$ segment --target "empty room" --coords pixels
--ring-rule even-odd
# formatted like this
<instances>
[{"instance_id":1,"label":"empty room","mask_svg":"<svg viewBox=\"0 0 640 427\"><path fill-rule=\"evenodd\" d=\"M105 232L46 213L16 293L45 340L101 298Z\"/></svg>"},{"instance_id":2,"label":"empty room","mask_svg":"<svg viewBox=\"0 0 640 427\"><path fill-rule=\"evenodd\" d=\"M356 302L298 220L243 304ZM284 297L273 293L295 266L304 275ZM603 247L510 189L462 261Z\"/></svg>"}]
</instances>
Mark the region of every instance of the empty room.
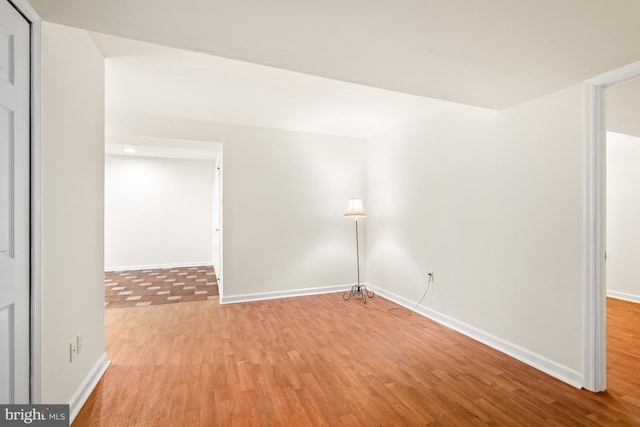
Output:
<instances>
[{"instance_id":1,"label":"empty room","mask_svg":"<svg viewBox=\"0 0 640 427\"><path fill-rule=\"evenodd\" d=\"M631 1L589 2L407 1L395 2L226 2L195 0L161 4L149 1L2 0L7 57L21 53L23 59L6 61L8 86L22 81L22 105L2 98L13 131L1 136L30 150L7 149L0 189L0 275L8 290L0 294L2 405L65 405L74 426L345 425L632 425L640 423L638 332L640 291L633 281L635 183L632 159L637 150L640 103L634 83L640 80L640 5Z\"/></svg>"}]
</instances>

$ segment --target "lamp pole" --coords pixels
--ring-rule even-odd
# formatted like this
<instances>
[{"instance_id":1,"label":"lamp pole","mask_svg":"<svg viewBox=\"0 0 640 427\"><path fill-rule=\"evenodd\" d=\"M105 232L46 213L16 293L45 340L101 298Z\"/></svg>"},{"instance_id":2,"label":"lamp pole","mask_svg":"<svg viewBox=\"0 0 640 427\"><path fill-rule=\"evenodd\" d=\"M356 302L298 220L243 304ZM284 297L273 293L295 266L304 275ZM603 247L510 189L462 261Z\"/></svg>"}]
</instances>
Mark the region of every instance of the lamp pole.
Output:
<instances>
[{"instance_id":1,"label":"lamp pole","mask_svg":"<svg viewBox=\"0 0 640 427\"><path fill-rule=\"evenodd\" d=\"M367 216L364 210L360 199L351 199L349 202L346 214L344 216L347 218L351 218L355 220L356 242L357 281L357 283L350 288L352 290L344 292L343 297L345 301L349 300L352 296L360 297L365 304L368 298L374 298L374 292L367 289L366 286L360 283L360 271L359 242L358 219L363 218Z\"/></svg>"},{"instance_id":2,"label":"lamp pole","mask_svg":"<svg viewBox=\"0 0 640 427\"><path fill-rule=\"evenodd\" d=\"M359 245L358 224L358 220L356 217L355 221L356 237L356 244L357 264L357 283L358 291L360 291L360 283L359 262Z\"/></svg>"}]
</instances>

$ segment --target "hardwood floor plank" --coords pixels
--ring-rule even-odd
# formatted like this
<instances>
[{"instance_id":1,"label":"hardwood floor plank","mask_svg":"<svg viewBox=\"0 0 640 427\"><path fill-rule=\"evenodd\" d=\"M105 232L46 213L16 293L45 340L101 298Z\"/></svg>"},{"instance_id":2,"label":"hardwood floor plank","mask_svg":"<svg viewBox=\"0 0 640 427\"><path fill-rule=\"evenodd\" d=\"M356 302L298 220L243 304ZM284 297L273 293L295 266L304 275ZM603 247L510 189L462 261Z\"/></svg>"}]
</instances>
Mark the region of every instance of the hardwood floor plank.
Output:
<instances>
[{"instance_id":1,"label":"hardwood floor plank","mask_svg":"<svg viewBox=\"0 0 640 427\"><path fill-rule=\"evenodd\" d=\"M390 425L464 426L469 425L598 425L640 425L640 368L638 364L640 305L612 300L608 300L608 392L596 394L576 389L514 359L376 296L365 304L342 301L340 293L221 306L216 300L108 310L106 314L107 351L113 362L76 419L74 426L157 426Z\"/></svg>"}]
</instances>

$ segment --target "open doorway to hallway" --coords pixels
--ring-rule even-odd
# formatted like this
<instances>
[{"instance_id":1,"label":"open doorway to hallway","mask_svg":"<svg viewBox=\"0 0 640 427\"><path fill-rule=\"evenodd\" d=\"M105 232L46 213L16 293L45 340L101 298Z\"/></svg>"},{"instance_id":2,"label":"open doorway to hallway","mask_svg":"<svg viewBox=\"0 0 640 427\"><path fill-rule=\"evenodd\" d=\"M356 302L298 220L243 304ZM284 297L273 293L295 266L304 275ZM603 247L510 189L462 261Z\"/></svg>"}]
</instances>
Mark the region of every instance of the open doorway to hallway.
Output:
<instances>
[{"instance_id":1,"label":"open doorway to hallway","mask_svg":"<svg viewBox=\"0 0 640 427\"><path fill-rule=\"evenodd\" d=\"M221 164L222 144L204 141L178 141L155 138L107 135L105 163L105 308L137 307L220 298L214 260L221 261L222 220L221 216L222 196L220 189L222 176Z\"/></svg>"},{"instance_id":2,"label":"open doorway to hallway","mask_svg":"<svg viewBox=\"0 0 640 427\"><path fill-rule=\"evenodd\" d=\"M640 303L640 283L637 279L640 275L640 265L637 261L637 255L640 251L640 177L640 78L622 85L607 89L606 114L607 118L606 129L606 229L607 262L606 267L607 296Z\"/></svg>"},{"instance_id":3,"label":"open doorway to hallway","mask_svg":"<svg viewBox=\"0 0 640 427\"><path fill-rule=\"evenodd\" d=\"M606 254L607 334L607 390L611 394L632 396L640 385L640 358L637 353L637 349L640 345L640 335L638 331L640 324L640 283L637 278L640 277L640 265L637 261L637 255L640 250L640 151L640 79L607 89L606 104Z\"/></svg>"}]
</instances>

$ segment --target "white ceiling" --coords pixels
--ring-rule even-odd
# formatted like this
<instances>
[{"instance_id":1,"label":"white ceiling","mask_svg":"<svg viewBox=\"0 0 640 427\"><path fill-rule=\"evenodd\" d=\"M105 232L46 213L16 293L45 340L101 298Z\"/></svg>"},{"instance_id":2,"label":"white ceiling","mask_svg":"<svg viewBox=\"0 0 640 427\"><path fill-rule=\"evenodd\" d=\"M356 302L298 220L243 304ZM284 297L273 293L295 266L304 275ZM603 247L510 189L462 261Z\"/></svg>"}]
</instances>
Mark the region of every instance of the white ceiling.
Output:
<instances>
[{"instance_id":1,"label":"white ceiling","mask_svg":"<svg viewBox=\"0 0 640 427\"><path fill-rule=\"evenodd\" d=\"M436 101L423 97L353 84L270 67L96 33L90 33L106 58L106 116L107 132L112 117L127 116L146 116L281 129L360 138L368 138L418 115L428 112Z\"/></svg>"},{"instance_id":2,"label":"white ceiling","mask_svg":"<svg viewBox=\"0 0 640 427\"><path fill-rule=\"evenodd\" d=\"M563 88L640 58L640 2L636 0L447 0L325 0L321 1L299 0L184 0L171 2L151 0L28 0L46 20L86 29L240 60L298 72L428 97L499 109Z\"/></svg>"}]
</instances>

